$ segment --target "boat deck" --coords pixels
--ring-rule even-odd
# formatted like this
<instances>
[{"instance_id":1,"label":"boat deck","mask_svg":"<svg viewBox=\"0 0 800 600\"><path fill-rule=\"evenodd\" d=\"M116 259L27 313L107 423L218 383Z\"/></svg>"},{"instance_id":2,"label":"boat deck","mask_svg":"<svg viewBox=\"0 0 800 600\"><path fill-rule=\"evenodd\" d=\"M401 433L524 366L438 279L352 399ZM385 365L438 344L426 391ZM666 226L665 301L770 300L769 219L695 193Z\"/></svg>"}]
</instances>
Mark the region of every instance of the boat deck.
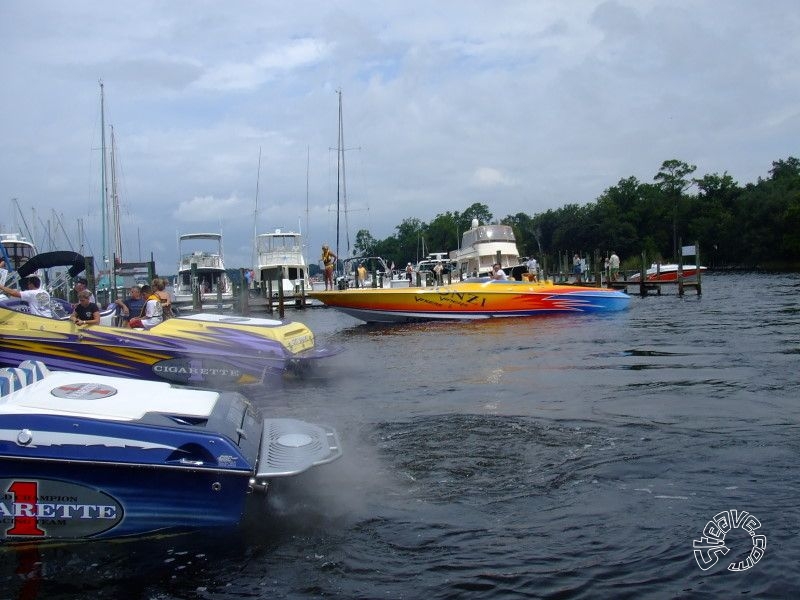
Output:
<instances>
[{"instance_id":1,"label":"boat deck","mask_svg":"<svg viewBox=\"0 0 800 600\"><path fill-rule=\"evenodd\" d=\"M124 388L119 387L119 379L115 378L62 371L51 371L39 361L25 361L18 368L0 368L0 413L11 414L45 414L122 421L133 421L141 419L148 413L155 412L202 418L208 418L219 396L217 392L174 387L168 383L136 379L126 379Z\"/></svg>"}]
</instances>

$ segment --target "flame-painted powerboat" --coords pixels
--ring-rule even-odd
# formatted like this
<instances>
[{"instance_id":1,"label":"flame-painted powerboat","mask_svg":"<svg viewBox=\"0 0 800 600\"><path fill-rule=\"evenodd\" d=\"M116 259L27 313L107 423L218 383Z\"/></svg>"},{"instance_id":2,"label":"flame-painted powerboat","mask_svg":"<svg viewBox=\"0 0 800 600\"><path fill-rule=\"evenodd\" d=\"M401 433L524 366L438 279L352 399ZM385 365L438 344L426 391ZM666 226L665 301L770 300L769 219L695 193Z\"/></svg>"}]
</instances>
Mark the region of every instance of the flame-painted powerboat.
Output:
<instances>
[{"instance_id":1,"label":"flame-painted powerboat","mask_svg":"<svg viewBox=\"0 0 800 600\"><path fill-rule=\"evenodd\" d=\"M481 279L469 279L465 281L440 286L381 289L370 288L311 292L309 296L358 319L369 322L400 322L441 319L456 320L562 314L601 313L623 310L629 306L630 296L621 291L607 288L556 285L552 282L504 281Z\"/></svg>"},{"instance_id":2,"label":"flame-painted powerboat","mask_svg":"<svg viewBox=\"0 0 800 600\"><path fill-rule=\"evenodd\" d=\"M176 386L166 383L50 370L41 362L23 361L15 368L0 368L0 545L70 539L100 539L172 533L199 529L236 527L250 509L251 492L265 492L273 478L290 476L337 459L342 453L335 430L293 419L264 418L242 394Z\"/></svg>"}]
</instances>

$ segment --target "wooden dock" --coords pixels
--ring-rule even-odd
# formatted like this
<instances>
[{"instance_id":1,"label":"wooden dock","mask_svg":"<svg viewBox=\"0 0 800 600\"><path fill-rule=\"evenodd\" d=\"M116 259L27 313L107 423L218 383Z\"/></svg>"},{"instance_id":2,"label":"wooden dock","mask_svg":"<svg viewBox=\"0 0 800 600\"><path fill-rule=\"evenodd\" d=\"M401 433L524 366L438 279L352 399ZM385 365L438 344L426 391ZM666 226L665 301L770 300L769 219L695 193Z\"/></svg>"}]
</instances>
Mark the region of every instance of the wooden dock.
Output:
<instances>
[{"instance_id":1,"label":"wooden dock","mask_svg":"<svg viewBox=\"0 0 800 600\"><path fill-rule=\"evenodd\" d=\"M618 280L605 283L607 287L620 290L630 294L629 288L638 289L638 295L644 297L650 294L662 295L662 288L667 288L676 287L678 295L682 296L688 291L694 289L699 297L702 293L701 283L698 277L694 277L668 281L660 281Z\"/></svg>"}]
</instances>

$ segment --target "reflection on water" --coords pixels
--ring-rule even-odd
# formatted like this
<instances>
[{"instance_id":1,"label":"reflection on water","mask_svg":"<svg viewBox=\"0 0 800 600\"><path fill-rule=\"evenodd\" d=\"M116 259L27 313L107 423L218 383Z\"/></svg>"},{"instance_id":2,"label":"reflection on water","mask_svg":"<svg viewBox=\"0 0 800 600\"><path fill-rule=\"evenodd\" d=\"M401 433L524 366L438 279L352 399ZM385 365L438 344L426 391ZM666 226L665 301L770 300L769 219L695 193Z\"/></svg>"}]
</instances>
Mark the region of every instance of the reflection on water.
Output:
<instances>
[{"instance_id":1,"label":"reflection on water","mask_svg":"<svg viewBox=\"0 0 800 600\"><path fill-rule=\"evenodd\" d=\"M633 298L630 311L610 315L371 326L324 308L286 314L307 324L321 340L345 345L346 351L323 362L302 378L289 378L281 389L248 390L248 395L267 413L331 424L339 430L345 451L342 461L273 485L267 503L252 511L243 529L225 536L187 536L143 543L97 544L41 550L39 556L3 554L2 587L11 597L274 598L637 597L794 597L800 590L796 566L800 559L797 458L799 449L800 276L707 275L702 296ZM729 509L746 510L759 518L768 541L765 557L747 573L729 573L724 566L748 552L748 536L730 536L731 553L714 569L703 573L692 556L692 544L715 513Z\"/></svg>"}]
</instances>

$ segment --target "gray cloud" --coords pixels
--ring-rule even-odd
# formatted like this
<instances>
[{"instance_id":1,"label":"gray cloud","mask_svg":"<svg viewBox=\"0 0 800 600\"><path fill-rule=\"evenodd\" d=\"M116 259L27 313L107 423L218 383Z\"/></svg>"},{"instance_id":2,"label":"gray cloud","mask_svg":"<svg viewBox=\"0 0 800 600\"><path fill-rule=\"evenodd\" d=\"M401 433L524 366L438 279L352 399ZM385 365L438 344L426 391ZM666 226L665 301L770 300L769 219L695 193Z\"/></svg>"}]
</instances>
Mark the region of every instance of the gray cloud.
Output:
<instances>
[{"instance_id":1,"label":"gray cloud","mask_svg":"<svg viewBox=\"0 0 800 600\"><path fill-rule=\"evenodd\" d=\"M337 89L343 89L350 238L362 227L383 239L406 217L424 220L483 201L497 217L522 211L532 214L569 203L588 203L624 176L650 181L664 160L676 158L698 165L698 174L727 171L743 184L766 175L773 160L796 154L800 132L799 4L786 0L757 4L741 0L654 0L501 2L468 1L360 3L142 2L118 5L85 0L72 2L8 0L0 5L3 130L0 136L0 176L6 195L37 214L35 229L42 230L51 210L83 220L89 252L99 256L100 128L98 79L105 82L107 122L115 127L125 252L154 251L160 272L175 271L178 232L223 230L229 266L249 266L253 233L279 227L308 229L312 261L321 243L335 238ZM20 227L11 205L0 219L2 231ZM257 222L255 194L259 179Z\"/></svg>"}]
</instances>

